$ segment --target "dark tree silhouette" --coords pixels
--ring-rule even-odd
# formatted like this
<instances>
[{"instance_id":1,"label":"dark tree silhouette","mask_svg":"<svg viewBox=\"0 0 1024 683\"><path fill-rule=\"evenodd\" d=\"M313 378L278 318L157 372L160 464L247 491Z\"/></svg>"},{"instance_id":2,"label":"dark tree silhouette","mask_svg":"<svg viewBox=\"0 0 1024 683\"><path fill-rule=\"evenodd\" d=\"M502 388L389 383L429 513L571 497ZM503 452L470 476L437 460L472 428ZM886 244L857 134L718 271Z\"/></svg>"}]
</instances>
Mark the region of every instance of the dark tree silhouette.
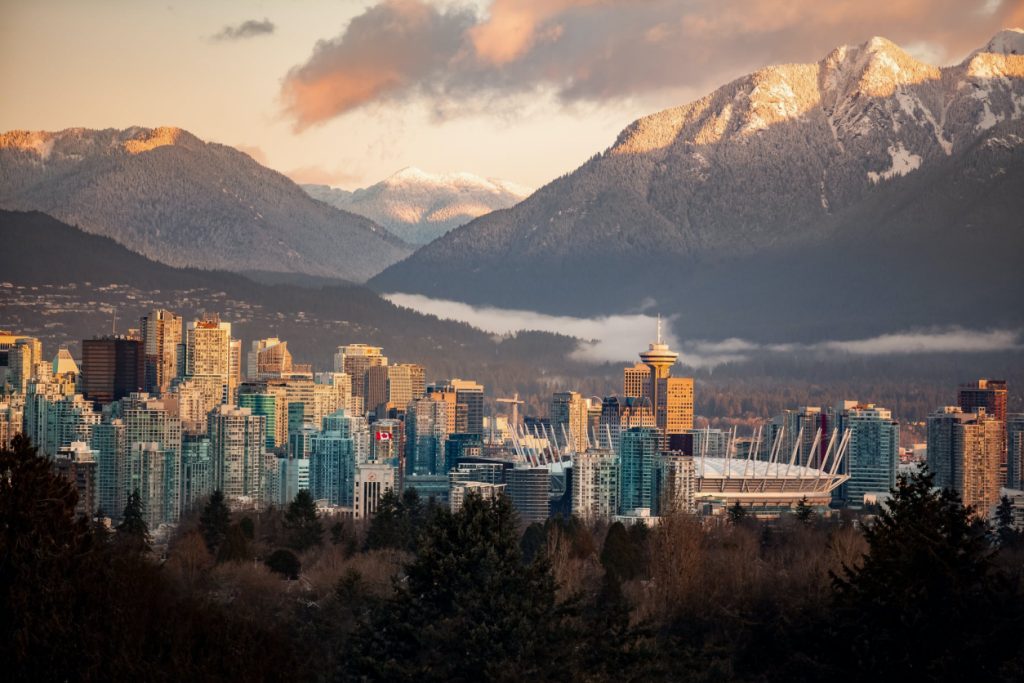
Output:
<instances>
[{"instance_id":1,"label":"dark tree silhouette","mask_svg":"<svg viewBox=\"0 0 1024 683\"><path fill-rule=\"evenodd\" d=\"M148 552L151 547L151 539L148 526L144 518L143 504L139 493L137 489L129 495L122 517L122 521L117 528L116 542L119 546L137 552Z\"/></svg>"},{"instance_id":2,"label":"dark tree silhouette","mask_svg":"<svg viewBox=\"0 0 1024 683\"><path fill-rule=\"evenodd\" d=\"M274 572L282 575L286 578L292 580L297 580L301 569L301 562L292 551L285 549L280 549L275 551L266 559L265 564Z\"/></svg>"},{"instance_id":3,"label":"dark tree silhouette","mask_svg":"<svg viewBox=\"0 0 1024 683\"><path fill-rule=\"evenodd\" d=\"M1019 598L993 565L986 524L975 519L953 491L935 492L932 473L923 472L899 479L887 504L882 507L875 522L864 533L871 550L860 566L846 567L841 576L835 576L836 675L842 679L884 678L897 670L917 680L991 680L999 678L1001 665L1019 651L1022 618Z\"/></svg>"},{"instance_id":4,"label":"dark tree silhouette","mask_svg":"<svg viewBox=\"0 0 1024 683\"><path fill-rule=\"evenodd\" d=\"M224 540L231 522L231 513L225 502L224 494L219 490L215 490L211 495L200 516L200 527L205 541L210 552L216 554Z\"/></svg>"},{"instance_id":5,"label":"dark tree silhouette","mask_svg":"<svg viewBox=\"0 0 1024 683\"><path fill-rule=\"evenodd\" d=\"M471 494L458 513L437 512L426 527L416 559L406 568L406 580L396 583L396 595L355 632L351 662L356 674L379 680L521 680L534 678L549 668L550 653L558 651L566 631L555 602L555 585L543 555L530 565L522 563L516 514L504 495L490 502Z\"/></svg>"},{"instance_id":6,"label":"dark tree silhouette","mask_svg":"<svg viewBox=\"0 0 1024 683\"><path fill-rule=\"evenodd\" d=\"M290 503L285 516L284 525L288 533L288 543L290 547L299 552L322 544L324 531L315 502L308 490L302 489L297 494L294 500Z\"/></svg>"}]
</instances>

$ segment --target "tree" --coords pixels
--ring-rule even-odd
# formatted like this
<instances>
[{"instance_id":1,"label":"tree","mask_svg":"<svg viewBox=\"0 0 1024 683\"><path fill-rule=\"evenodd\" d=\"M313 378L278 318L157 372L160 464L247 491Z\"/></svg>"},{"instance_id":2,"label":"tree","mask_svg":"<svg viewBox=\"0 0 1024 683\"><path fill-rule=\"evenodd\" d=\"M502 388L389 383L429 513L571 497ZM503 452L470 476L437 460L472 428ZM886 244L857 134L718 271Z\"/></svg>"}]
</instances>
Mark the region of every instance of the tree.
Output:
<instances>
[{"instance_id":1,"label":"tree","mask_svg":"<svg viewBox=\"0 0 1024 683\"><path fill-rule=\"evenodd\" d=\"M1013 501L1005 495L1001 497L996 514L997 525L996 532L1000 546L1006 548L1012 548L1017 546L1020 542L1021 533L1014 528L1014 508Z\"/></svg>"},{"instance_id":2,"label":"tree","mask_svg":"<svg viewBox=\"0 0 1024 683\"><path fill-rule=\"evenodd\" d=\"M646 538L632 528L628 530L621 522L616 522L609 527L603 546L600 558L601 563L607 573L611 575L619 582L631 580L642 575L645 571L644 550L642 545ZM633 525L638 527L643 525Z\"/></svg>"},{"instance_id":3,"label":"tree","mask_svg":"<svg viewBox=\"0 0 1024 683\"><path fill-rule=\"evenodd\" d=\"M420 534L426 523L430 513L428 507L424 504L415 488L409 488L400 497L393 491L386 491L382 496L367 533L365 544L366 550L390 548L412 552L416 551Z\"/></svg>"},{"instance_id":4,"label":"tree","mask_svg":"<svg viewBox=\"0 0 1024 683\"><path fill-rule=\"evenodd\" d=\"M731 523L735 525L739 525L747 519L748 513L747 509L744 507L738 501L728 509L729 518Z\"/></svg>"},{"instance_id":5,"label":"tree","mask_svg":"<svg viewBox=\"0 0 1024 683\"><path fill-rule=\"evenodd\" d=\"M151 547L151 540L147 523L144 518L143 504L139 493L136 489L130 494L122 516L122 521L118 526L116 540L119 546L123 547L136 552L148 552Z\"/></svg>"},{"instance_id":6,"label":"tree","mask_svg":"<svg viewBox=\"0 0 1024 683\"><path fill-rule=\"evenodd\" d=\"M219 549L225 538L231 522L231 513L225 502L224 494L219 490L215 490L210 497L200 516L200 526L203 537L211 553L216 553Z\"/></svg>"},{"instance_id":7,"label":"tree","mask_svg":"<svg viewBox=\"0 0 1024 683\"><path fill-rule=\"evenodd\" d=\"M249 542L244 531L240 525L236 523L230 526L224 540L219 549L217 559L218 562L238 562L250 560L251 554Z\"/></svg>"},{"instance_id":8,"label":"tree","mask_svg":"<svg viewBox=\"0 0 1024 683\"><path fill-rule=\"evenodd\" d=\"M515 512L505 495L489 502L470 494L457 514L438 510L426 527L416 559L406 567L406 579L395 583L395 595L358 628L352 639L351 673L384 680L510 680L536 678L550 658L548 654L559 649L566 628L555 602L555 584L543 555L527 566L522 561Z\"/></svg>"},{"instance_id":9,"label":"tree","mask_svg":"<svg viewBox=\"0 0 1024 683\"><path fill-rule=\"evenodd\" d=\"M1020 652L1021 601L1004 576L995 570L987 537L987 524L975 520L953 491L933 491L933 474L923 472L899 479L886 506L881 508L875 521L864 533L870 549L860 566L845 566L841 576L835 576L835 632L830 640L836 650L835 674L841 678L883 678L895 671L905 672L918 680L991 680L999 677L1000 666Z\"/></svg>"},{"instance_id":10,"label":"tree","mask_svg":"<svg viewBox=\"0 0 1024 683\"><path fill-rule=\"evenodd\" d=\"M324 531L315 502L308 490L302 489L297 494L294 500L290 503L285 516L284 525L288 533L288 543L291 548L300 552L312 547L321 545Z\"/></svg>"},{"instance_id":11,"label":"tree","mask_svg":"<svg viewBox=\"0 0 1024 683\"><path fill-rule=\"evenodd\" d=\"M794 512L796 519L805 524L808 524L812 522L816 514L814 508L810 505L806 496L804 496L799 502Z\"/></svg>"},{"instance_id":12,"label":"tree","mask_svg":"<svg viewBox=\"0 0 1024 683\"><path fill-rule=\"evenodd\" d=\"M290 580L297 580L301 569L301 563L294 553L286 549L279 549L272 553L265 561L266 566L272 571L281 575Z\"/></svg>"}]
</instances>

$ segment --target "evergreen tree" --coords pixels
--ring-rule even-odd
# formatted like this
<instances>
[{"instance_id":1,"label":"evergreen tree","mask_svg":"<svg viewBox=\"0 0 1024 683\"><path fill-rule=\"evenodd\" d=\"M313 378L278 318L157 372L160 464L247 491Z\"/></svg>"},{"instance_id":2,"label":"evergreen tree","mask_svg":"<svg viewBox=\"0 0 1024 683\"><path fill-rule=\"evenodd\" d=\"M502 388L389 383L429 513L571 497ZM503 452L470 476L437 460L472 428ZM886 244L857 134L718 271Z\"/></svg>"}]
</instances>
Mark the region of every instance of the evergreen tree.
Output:
<instances>
[{"instance_id":1,"label":"evergreen tree","mask_svg":"<svg viewBox=\"0 0 1024 683\"><path fill-rule=\"evenodd\" d=\"M315 502L307 489L301 489L289 506L285 516L284 525L288 532L288 542L290 547L300 552L312 547L321 545L324 531Z\"/></svg>"},{"instance_id":2,"label":"evergreen tree","mask_svg":"<svg viewBox=\"0 0 1024 683\"><path fill-rule=\"evenodd\" d=\"M151 547L151 540L147 523L144 518L142 501L137 489L130 494L122 516L122 520L117 529L116 541L119 546L138 552L148 552Z\"/></svg>"},{"instance_id":3,"label":"evergreen tree","mask_svg":"<svg viewBox=\"0 0 1024 683\"><path fill-rule=\"evenodd\" d=\"M418 545L418 538L430 515L429 508L424 504L415 488L409 488L400 497L393 491L387 491L382 496L368 530L365 545L366 549L378 549L389 548L415 552Z\"/></svg>"},{"instance_id":4,"label":"evergreen tree","mask_svg":"<svg viewBox=\"0 0 1024 683\"><path fill-rule=\"evenodd\" d=\"M217 553L225 538L231 522L231 513L225 502L224 494L219 490L215 490L211 495L200 516L200 526L203 537L211 553Z\"/></svg>"},{"instance_id":5,"label":"evergreen tree","mask_svg":"<svg viewBox=\"0 0 1024 683\"><path fill-rule=\"evenodd\" d=\"M294 553L286 549L279 549L272 553L265 561L266 566L272 571L281 575L290 580L297 580L301 569L301 563Z\"/></svg>"},{"instance_id":6,"label":"evergreen tree","mask_svg":"<svg viewBox=\"0 0 1024 683\"><path fill-rule=\"evenodd\" d=\"M527 526L522 537L520 544L524 562L528 563L533 561L536 557L546 549L547 539L547 533L544 525L535 522Z\"/></svg>"},{"instance_id":7,"label":"evergreen tree","mask_svg":"<svg viewBox=\"0 0 1024 683\"><path fill-rule=\"evenodd\" d=\"M627 531L626 527L620 522L616 522L609 527L601 553L600 560L606 572L619 582L631 580L642 575L645 569L644 550L641 544L646 541L645 535L641 535L645 527L634 532L633 528L644 525L636 525Z\"/></svg>"},{"instance_id":8,"label":"evergreen tree","mask_svg":"<svg viewBox=\"0 0 1024 683\"><path fill-rule=\"evenodd\" d=\"M845 568L842 576L835 576L836 630L831 641L835 656L834 673L841 679L884 679L896 671L917 680L992 680L999 677L1000 666L1019 652L1022 621L1020 599L993 565L984 522L975 521L953 491L934 492L932 474L923 472L899 479L886 506L882 507L875 522L864 533L871 550L860 566Z\"/></svg>"},{"instance_id":9,"label":"evergreen tree","mask_svg":"<svg viewBox=\"0 0 1024 683\"><path fill-rule=\"evenodd\" d=\"M997 523L996 532L999 543L1001 547L1010 548L1016 547L1019 543L1020 539L1020 534L1014 527L1013 521L1014 515L1014 506L1012 501L1007 495L1001 497L1000 502L997 508L996 517Z\"/></svg>"},{"instance_id":10,"label":"evergreen tree","mask_svg":"<svg viewBox=\"0 0 1024 683\"><path fill-rule=\"evenodd\" d=\"M239 525L245 535L247 540L252 541L255 537L255 523L251 517L246 516L239 520Z\"/></svg>"},{"instance_id":11,"label":"evergreen tree","mask_svg":"<svg viewBox=\"0 0 1024 683\"><path fill-rule=\"evenodd\" d=\"M246 561L251 558L250 544L242 527L237 523L230 526L223 542L220 546L217 558L217 562L237 562Z\"/></svg>"},{"instance_id":12,"label":"evergreen tree","mask_svg":"<svg viewBox=\"0 0 1024 683\"><path fill-rule=\"evenodd\" d=\"M731 523L735 525L739 525L747 519L748 515L748 510L737 501L735 504L728 509L729 518Z\"/></svg>"},{"instance_id":13,"label":"evergreen tree","mask_svg":"<svg viewBox=\"0 0 1024 683\"><path fill-rule=\"evenodd\" d=\"M406 579L396 583L394 596L369 621L362 623L352 640L351 673L378 680L524 680L546 676L545 665L556 661L550 653L558 652L566 629L555 602L555 584L544 556L526 566L522 561L516 515L508 499L502 495L490 502L470 494L459 513L437 512L426 527L416 559L406 568Z\"/></svg>"},{"instance_id":14,"label":"evergreen tree","mask_svg":"<svg viewBox=\"0 0 1024 683\"><path fill-rule=\"evenodd\" d=\"M797 519L804 524L808 524L813 521L815 514L814 508L810 505L806 496L804 496L799 502L794 512Z\"/></svg>"}]
</instances>

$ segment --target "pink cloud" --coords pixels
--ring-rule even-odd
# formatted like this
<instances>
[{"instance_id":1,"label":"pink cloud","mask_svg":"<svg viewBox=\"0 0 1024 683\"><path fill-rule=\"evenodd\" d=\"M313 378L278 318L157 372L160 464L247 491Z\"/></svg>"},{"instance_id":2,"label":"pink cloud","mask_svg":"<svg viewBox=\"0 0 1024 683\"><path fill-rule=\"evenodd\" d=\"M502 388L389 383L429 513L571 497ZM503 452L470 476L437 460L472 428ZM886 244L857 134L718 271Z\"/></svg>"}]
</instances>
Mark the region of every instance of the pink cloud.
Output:
<instances>
[{"instance_id":1,"label":"pink cloud","mask_svg":"<svg viewBox=\"0 0 1024 683\"><path fill-rule=\"evenodd\" d=\"M711 89L729 79L771 63L818 61L839 44L860 44L877 34L948 60L959 58L1006 26L1024 23L1024 1L1012 0L889 0L881 4L859 0L792 0L783 4L774 0L493 0L483 15L467 7L431 4L425 0L383 0L352 20L340 36L318 42L309 59L286 74L281 93L286 111L300 130L373 102L395 103L421 97L449 115L460 108L451 103L477 103L525 93L552 92L564 101L604 101L673 89Z\"/></svg>"}]
</instances>

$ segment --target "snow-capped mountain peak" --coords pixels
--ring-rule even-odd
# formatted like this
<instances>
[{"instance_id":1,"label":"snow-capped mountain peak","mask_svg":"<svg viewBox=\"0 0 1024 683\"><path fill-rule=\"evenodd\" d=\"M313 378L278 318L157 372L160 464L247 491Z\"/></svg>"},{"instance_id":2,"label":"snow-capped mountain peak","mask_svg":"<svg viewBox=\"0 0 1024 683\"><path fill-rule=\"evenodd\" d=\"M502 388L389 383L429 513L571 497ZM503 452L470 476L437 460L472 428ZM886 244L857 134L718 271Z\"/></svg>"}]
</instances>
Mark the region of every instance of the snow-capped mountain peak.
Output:
<instances>
[{"instance_id":1,"label":"snow-capped mountain peak","mask_svg":"<svg viewBox=\"0 0 1024 683\"><path fill-rule=\"evenodd\" d=\"M321 185L307 185L303 187L313 197L332 205L373 219L412 244L425 244L454 228L491 211L510 207L530 194L530 189L505 180L486 178L467 172L436 174L425 171L409 165L376 184L350 192Z\"/></svg>"}]
</instances>

